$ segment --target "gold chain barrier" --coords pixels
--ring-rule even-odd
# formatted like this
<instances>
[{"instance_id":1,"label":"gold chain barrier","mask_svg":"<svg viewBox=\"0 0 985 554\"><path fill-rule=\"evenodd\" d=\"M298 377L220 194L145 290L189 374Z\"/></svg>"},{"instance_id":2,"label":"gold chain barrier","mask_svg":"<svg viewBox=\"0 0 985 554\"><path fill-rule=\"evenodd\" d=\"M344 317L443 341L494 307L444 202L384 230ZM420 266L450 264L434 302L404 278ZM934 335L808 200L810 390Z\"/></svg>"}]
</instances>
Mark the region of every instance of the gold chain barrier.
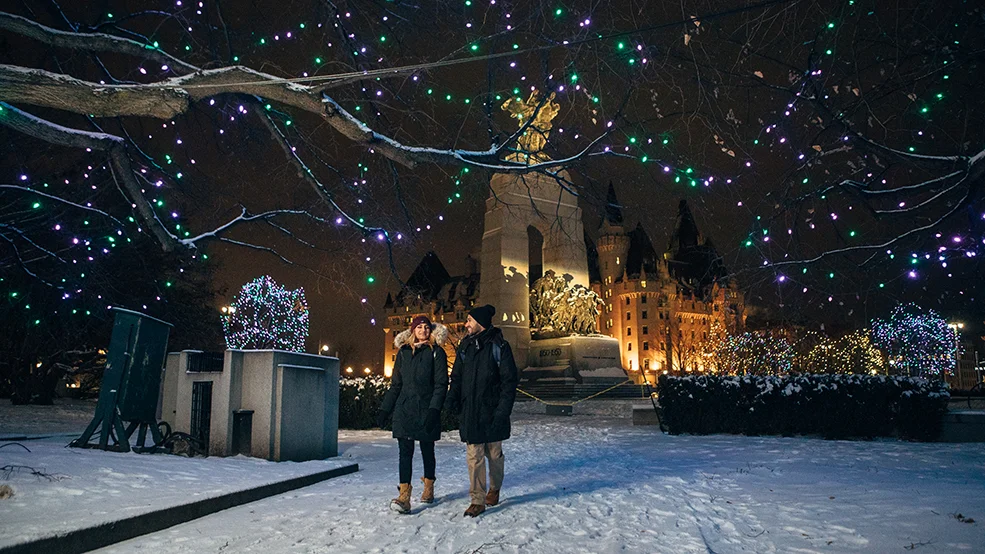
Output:
<instances>
[{"instance_id":1,"label":"gold chain barrier","mask_svg":"<svg viewBox=\"0 0 985 554\"><path fill-rule=\"evenodd\" d=\"M575 400L569 403L563 402L557 402L547 401L537 397L517 387L517 391L536 401L546 405L563 406L573 406L578 403L588 400L606 393L621 386L628 385L636 385L630 378L625 381L617 384L587 397ZM638 386L643 387L643 385L639 385ZM640 397L645 398L646 396Z\"/></svg>"}]
</instances>

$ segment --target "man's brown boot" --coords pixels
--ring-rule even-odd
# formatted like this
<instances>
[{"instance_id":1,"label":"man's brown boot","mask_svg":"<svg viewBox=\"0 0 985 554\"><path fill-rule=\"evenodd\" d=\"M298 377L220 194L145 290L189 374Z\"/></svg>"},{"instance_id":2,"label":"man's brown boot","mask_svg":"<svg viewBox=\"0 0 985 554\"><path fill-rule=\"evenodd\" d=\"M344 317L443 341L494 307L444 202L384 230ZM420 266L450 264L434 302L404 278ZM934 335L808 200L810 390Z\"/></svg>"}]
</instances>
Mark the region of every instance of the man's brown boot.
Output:
<instances>
[{"instance_id":1,"label":"man's brown boot","mask_svg":"<svg viewBox=\"0 0 985 554\"><path fill-rule=\"evenodd\" d=\"M421 500L422 503L434 503L434 486L435 480L422 477L421 479L424 485L424 489L422 493Z\"/></svg>"},{"instance_id":2,"label":"man's brown boot","mask_svg":"<svg viewBox=\"0 0 985 554\"><path fill-rule=\"evenodd\" d=\"M390 505L390 509L402 514L406 514L410 512L411 508L410 500L412 487L409 483L401 483L399 486L399 494L398 498L392 499Z\"/></svg>"},{"instance_id":3,"label":"man's brown boot","mask_svg":"<svg viewBox=\"0 0 985 554\"><path fill-rule=\"evenodd\" d=\"M471 504L465 512L463 516L476 517L481 514L485 511L485 506L476 504Z\"/></svg>"},{"instance_id":4,"label":"man's brown boot","mask_svg":"<svg viewBox=\"0 0 985 554\"><path fill-rule=\"evenodd\" d=\"M485 504L488 506L496 506L499 502L499 495L500 491L497 489L490 489L487 494L485 498Z\"/></svg>"}]
</instances>

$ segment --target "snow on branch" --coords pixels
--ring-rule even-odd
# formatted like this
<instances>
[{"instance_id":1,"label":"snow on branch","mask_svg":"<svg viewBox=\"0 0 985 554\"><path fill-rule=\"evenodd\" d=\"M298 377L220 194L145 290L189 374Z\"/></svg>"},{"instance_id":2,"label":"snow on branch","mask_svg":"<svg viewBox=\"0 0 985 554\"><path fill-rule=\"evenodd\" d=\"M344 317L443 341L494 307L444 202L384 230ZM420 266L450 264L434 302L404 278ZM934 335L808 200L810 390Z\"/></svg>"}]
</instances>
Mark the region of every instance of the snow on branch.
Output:
<instances>
[{"instance_id":1,"label":"snow on branch","mask_svg":"<svg viewBox=\"0 0 985 554\"><path fill-rule=\"evenodd\" d=\"M165 251L172 251L178 246L175 235L168 232L144 197L134 172L122 138L111 135L68 128L45 120L27 113L6 103L0 102L0 123L31 136L50 143L107 152L109 156L114 178L117 182L130 196L132 203L160 243Z\"/></svg>"},{"instance_id":2,"label":"snow on branch","mask_svg":"<svg viewBox=\"0 0 985 554\"><path fill-rule=\"evenodd\" d=\"M123 139L113 135L79 130L65 127L30 114L12 106L4 102L0 102L0 124L22 133L52 144L76 148L89 148L100 151L106 151L123 144Z\"/></svg>"},{"instance_id":3,"label":"snow on branch","mask_svg":"<svg viewBox=\"0 0 985 554\"><path fill-rule=\"evenodd\" d=\"M99 84L44 70L0 64L0 101L23 103L100 117L139 116L168 119L187 111L194 102L225 93L245 94L264 98L320 116L338 132L355 143L363 144L399 164L412 168L421 163L427 163L458 166L462 164L492 168L498 171L529 173L560 165L562 161L531 164L499 160L501 145L484 150L442 149L408 145L375 131L346 110L332 98L312 87L295 83L242 66L231 66L201 71L151 84L131 85ZM569 162L588 152L582 152L563 161Z\"/></svg>"},{"instance_id":4,"label":"snow on branch","mask_svg":"<svg viewBox=\"0 0 985 554\"><path fill-rule=\"evenodd\" d=\"M0 11L0 30L6 30L33 39L51 46L76 50L94 52L117 52L155 61L167 65L181 73L195 72L198 68L166 53L159 48L149 44L142 44L133 40L103 33L88 33L61 31L16 15Z\"/></svg>"},{"instance_id":5,"label":"snow on branch","mask_svg":"<svg viewBox=\"0 0 985 554\"><path fill-rule=\"evenodd\" d=\"M219 238L219 235L239 223L256 221L261 220L268 220L278 215L303 215L324 222L324 220L310 214L304 210L295 210L283 209L266 211L258 214L249 215L245 207L241 207L241 214L232 219L228 222L212 230L198 235L194 237L180 240L180 243L190 247L194 247L198 241L213 238Z\"/></svg>"}]
</instances>

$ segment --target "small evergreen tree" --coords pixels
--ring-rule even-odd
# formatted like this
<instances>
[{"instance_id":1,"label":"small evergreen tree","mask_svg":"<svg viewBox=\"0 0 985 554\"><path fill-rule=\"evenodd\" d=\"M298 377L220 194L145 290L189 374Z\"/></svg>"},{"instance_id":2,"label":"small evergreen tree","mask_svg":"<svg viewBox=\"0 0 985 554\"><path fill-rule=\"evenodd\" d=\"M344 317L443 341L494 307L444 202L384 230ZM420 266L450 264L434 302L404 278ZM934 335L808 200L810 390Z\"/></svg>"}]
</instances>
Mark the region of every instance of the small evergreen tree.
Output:
<instances>
[{"instance_id":1,"label":"small evergreen tree","mask_svg":"<svg viewBox=\"0 0 985 554\"><path fill-rule=\"evenodd\" d=\"M222 321L228 349L278 349L298 352L303 351L309 330L309 312L303 289L288 290L269 276L261 276L243 286L231 305L223 309Z\"/></svg>"},{"instance_id":2,"label":"small evergreen tree","mask_svg":"<svg viewBox=\"0 0 985 554\"><path fill-rule=\"evenodd\" d=\"M766 332L760 331L755 331L727 337L721 344L716 353L720 372L735 375L784 375L790 373L794 354L793 350L788 342L783 337L775 337Z\"/></svg>"},{"instance_id":3,"label":"small evergreen tree","mask_svg":"<svg viewBox=\"0 0 985 554\"><path fill-rule=\"evenodd\" d=\"M953 330L948 327L947 322L932 310L925 310L912 303L898 305L887 320L876 319L872 324L874 343L888 355L890 372L908 376L937 376L949 374L954 370L956 363L956 337Z\"/></svg>"}]
</instances>

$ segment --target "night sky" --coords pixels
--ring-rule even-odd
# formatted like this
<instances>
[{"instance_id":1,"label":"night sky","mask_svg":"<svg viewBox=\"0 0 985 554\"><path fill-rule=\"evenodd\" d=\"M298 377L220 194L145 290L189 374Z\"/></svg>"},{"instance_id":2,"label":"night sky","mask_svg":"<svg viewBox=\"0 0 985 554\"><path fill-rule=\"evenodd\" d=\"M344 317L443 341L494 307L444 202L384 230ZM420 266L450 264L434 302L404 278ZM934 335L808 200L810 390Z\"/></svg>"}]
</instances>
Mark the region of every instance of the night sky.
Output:
<instances>
[{"instance_id":1,"label":"night sky","mask_svg":"<svg viewBox=\"0 0 985 554\"><path fill-rule=\"evenodd\" d=\"M985 47L982 7L959 2L933 8L921 2L699 2L668 5L662 2L566 3L490 2L326 2L288 1L219 4L211 2L74 2L60 7L44 1L5 9L64 31L66 19L139 40L158 41L163 49L203 68L238 63L278 76L305 76L471 58L465 63L328 89L328 94L375 129L412 145L481 150L511 134L517 126L498 106L511 94L526 95L531 86L557 92L561 106L547 151L555 160L579 151L604 132L606 136L570 169L585 212L586 229L595 236L608 183L614 184L629 229L641 222L659 251L667 245L680 198L688 199L700 228L714 243L763 320L845 328L885 316L897 302L914 301L966 323L969 335L982 335L983 177L949 193L944 184L911 194L867 196L856 188L828 188L850 178L875 189L918 183L956 168L907 158L905 154L973 155L984 147L981 53ZM238 287L265 273L289 288L304 287L311 311L310 352L322 345L355 352L351 365L380 364L382 357L382 304L429 249L435 251L452 275L463 273L465 256L479 248L489 172L478 167L427 164L406 168L342 137L317 116L274 104L268 111L300 155L347 213L387 232L393 241L392 267L384 244L350 224L334 225L338 212L322 204L257 120L264 104L229 93L194 105L187 113L166 122L149 118L87 118L48 108L15 104L30 113L74 128L129 134L160 168L167 205L195 234L223 224L241 210L305 209L331 223L282 218L276 227L255 223L234 228L227 237L274 249L292 264L269 252L218 242L201 245L220 266L216 279L227 302ZM53 193L110 204L115 188L96 155L42 143L0 126L0 182L32 185L74 171L73 184L90 182L107 193L65 186ZM84 79L147 83L175 76L174 71L119 54L89 54L45 47L8 31L0 31L1 62L45 69ZM949 220L883 248L825 256L815 262L776 266L771 263L812 259L825 251L883 241L934 220L958 203L965 188L970 197ZM4 191L0 199L7 223L15 220L22 199ZM44 218L31 221L45 241L61 241ZM877 214L873 210L913 206L936 198L916 213ZM904 155L864 148L853 132ZM10 249L0 251L0 270L15 271ZM174 13L126 17L137 9ZM488 54L517 53L485 60Z\"/></svg>"}]
</instances>

